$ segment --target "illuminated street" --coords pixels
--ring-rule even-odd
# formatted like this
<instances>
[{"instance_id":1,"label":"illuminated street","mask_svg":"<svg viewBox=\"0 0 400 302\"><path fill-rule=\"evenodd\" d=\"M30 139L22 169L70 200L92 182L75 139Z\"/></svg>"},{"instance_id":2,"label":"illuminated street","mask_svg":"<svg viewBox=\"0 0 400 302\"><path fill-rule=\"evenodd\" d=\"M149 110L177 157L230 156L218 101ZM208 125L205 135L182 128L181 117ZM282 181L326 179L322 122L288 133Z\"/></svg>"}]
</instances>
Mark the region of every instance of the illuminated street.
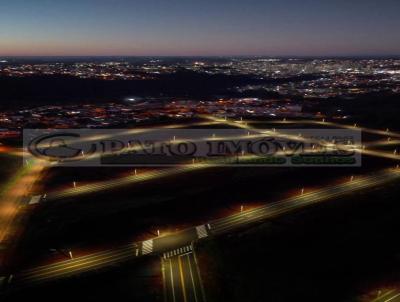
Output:
<instances>
[{"instance_id":1,"label":"illuminated street","mask_svg":"<svg viewBox=\"0 0 400 302\"><path fill-rule=\"evenodd\" d=\"M301 1L290 0L214 1L75 0L33 1L3 1L1 6L0 59L0 302L37 301L43 302L108 301L173 302L400 302L400 247L396 240L400 226L400 128L399 124L400 78L399 0Z\"/></svg>"},{"instance_id":2,"label":"illuminated street","mask_svg":"<svg viewBox=\"0 0 400 302\"><path fill-rule=\"evenodd\" d=\"M94 254L36 268L20 273L15 276L15 283L17 286L39 282L51 281L55 279L69 277L69 276L103 268L119 262L123 262L134 259L141 256L151 254L161 255L170 250L183 247L194 241L208 236L201 237L195 227L178 233L159 238L153 238L150 245L146 244L150 248L143 249L144 242L131 244L117 249ZM250 224L266 219L274 217L308 206L343 196L357 190L370 189L383 184L397 180L400 176L400 170L394 169L377 173L371 176L361 177L356 180L349 182L307 193L274 203L269 203L261 207L239 213L207 223L208 232L215 235L231 231L244 226Z\"/></svg>"}]
</instances>

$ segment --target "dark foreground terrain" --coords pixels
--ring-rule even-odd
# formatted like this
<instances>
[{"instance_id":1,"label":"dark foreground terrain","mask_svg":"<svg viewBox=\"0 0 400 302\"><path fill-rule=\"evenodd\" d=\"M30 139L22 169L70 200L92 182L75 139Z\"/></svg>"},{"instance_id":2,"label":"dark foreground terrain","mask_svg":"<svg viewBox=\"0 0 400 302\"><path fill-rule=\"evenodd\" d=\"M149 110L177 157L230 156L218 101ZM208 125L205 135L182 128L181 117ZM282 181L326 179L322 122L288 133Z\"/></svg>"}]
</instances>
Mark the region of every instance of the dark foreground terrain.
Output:
<instances>
[{"instance_id":1,"label":"dark foreground terrain","mask_svg":"<svg viewBox=\"0 0 400 302\"><path fill-rule=\"evenodd\" d=\"M201 265L202 273L209 302L222 301L240 302L271 301L277 302L296 301L359 301L359 297L378 288L394 286L400 282L400 245L397 239L400 228L400 205L398 201L399 188L395 184L389 187L382 188L327 203L293 215L283 217L249 230L244 230L240 233L200 243L198 247L198 255Z\"/></svg>"}]
</instances>

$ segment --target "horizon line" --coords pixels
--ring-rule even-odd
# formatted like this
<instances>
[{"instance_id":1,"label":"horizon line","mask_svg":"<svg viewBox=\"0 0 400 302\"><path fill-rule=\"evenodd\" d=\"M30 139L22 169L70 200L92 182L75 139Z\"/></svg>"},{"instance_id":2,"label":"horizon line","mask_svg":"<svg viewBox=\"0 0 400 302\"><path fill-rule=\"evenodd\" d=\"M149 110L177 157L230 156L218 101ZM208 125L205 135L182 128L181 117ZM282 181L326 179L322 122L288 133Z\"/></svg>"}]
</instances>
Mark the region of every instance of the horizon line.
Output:
<instances>
[{"instance_id":1,"label":"horizon line","mask_svg":"<svg viewBox=\"0 0 400 302\"><path fill-rule=\"evenodd\" d=\"M0 58L67 58L111 58L109 57L118 58L201 58L267 58L391 58L400 57L400 54L359 54L337 55L250 55L244 54L242 55L0 55Z\"/></svg>"}]
</instances>

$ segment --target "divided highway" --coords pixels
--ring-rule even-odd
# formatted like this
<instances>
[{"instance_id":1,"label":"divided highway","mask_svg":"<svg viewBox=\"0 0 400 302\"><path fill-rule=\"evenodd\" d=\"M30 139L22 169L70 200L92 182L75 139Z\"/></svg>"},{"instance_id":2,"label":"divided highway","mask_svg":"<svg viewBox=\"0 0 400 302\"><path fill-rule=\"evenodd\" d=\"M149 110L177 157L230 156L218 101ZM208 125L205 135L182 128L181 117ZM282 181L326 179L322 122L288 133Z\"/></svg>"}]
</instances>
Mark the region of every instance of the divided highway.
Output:
<instances>
[{"instance_id":1,"label":"divided highway","mask_svg":"<svg viewBox=\"0 0 400 302\"><path fill-rule=\"evenodd\" d=\"M223 218L215 220L203 225L187 229L177 233L163 237L158 237L147 240L143 242L134 243L115 249L72 259L27 270L16 274L13 279L13 283L16 287L52 281L58 279L65 278L74 275L92 271L102 269L128 261L144 255L158 255L162 256L170 251L178 249L190 245L194 241L204 238L210 235L216 235L231 231L266 219L276 217L285 213L311 205L338 197L357 191L381 185L396 180L400 179L400 169L390 169L364 177L360 177L352 181L307 193L278 202L267 204L260 207Z\"/></svg>"}]
</instances>

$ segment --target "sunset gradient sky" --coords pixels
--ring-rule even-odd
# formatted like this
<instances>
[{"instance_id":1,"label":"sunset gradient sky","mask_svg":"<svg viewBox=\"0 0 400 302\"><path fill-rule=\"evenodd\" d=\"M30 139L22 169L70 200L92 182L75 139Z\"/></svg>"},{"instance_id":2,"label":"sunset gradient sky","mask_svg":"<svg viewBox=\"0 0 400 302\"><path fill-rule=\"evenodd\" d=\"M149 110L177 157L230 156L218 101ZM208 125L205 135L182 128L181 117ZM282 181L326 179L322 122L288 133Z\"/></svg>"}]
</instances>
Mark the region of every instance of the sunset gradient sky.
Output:
<instances>
[{"instance_id":1,"label":"sunset gradient sky","mask_svg":"<svg viewBox=\"0 0 400 302\"><path fill-rule=\"evenodd\" d=\"M238 55L304 56L371 55L400 55L400 0L223 0L39 0L0 0L0 56L61 55Z\"/></svg>"}]
</instances>

